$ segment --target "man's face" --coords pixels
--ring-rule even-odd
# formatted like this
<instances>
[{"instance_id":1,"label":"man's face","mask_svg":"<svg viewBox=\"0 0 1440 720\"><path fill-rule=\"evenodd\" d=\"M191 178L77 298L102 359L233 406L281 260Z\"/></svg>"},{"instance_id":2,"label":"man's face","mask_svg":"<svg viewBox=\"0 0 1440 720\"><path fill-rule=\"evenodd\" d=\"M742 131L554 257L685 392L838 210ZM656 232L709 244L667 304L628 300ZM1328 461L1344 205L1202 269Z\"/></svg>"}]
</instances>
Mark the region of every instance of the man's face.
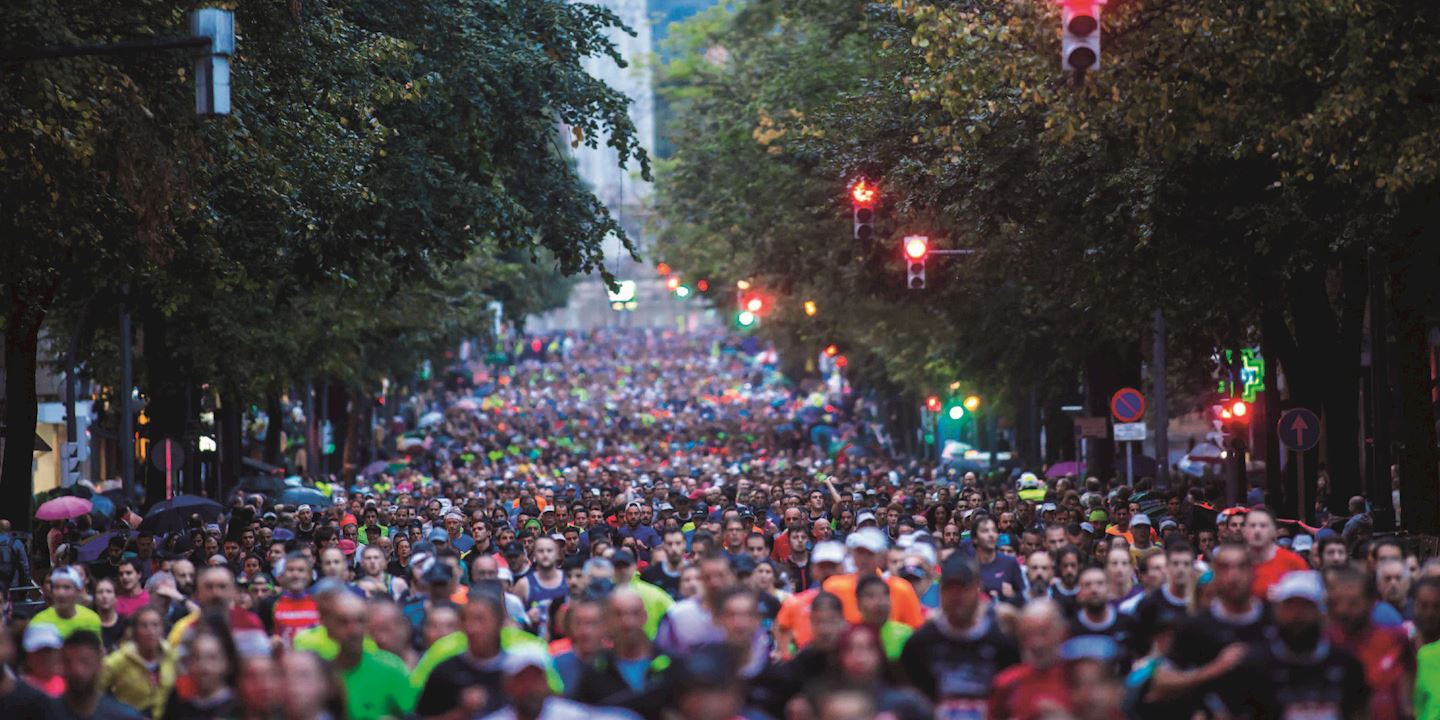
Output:
<instances>
[{"instance_id":1,"label":"man's face","mask_svg":"<svg viewBox=\"0 0 1440 720\"><path fill-rule=\"evenodd\" d=\"M1200 553L1207 557L1211 554L1216 544L1216 536L1214 532L1206 530L1207 531L1200 531L1197 535L1197 548Z\"/></svg>"},{"instance_id":2,"label":"man's face","mask_svg":"<svg viewBox=\"0 0 1440 720\"><path fill-rule=\"evenodd\" d=\"M143 535L138 537L136 541L137 551L140 557L151 557L155 548L155 540L153 536Z\"/></svg>"},{"instance_id":3,"label":"man's face","mask_svg":"<svg viewBox=\"0 0 1440 720\"><path fill-rule=\"evenodd\" d=\"M1270 547L1274 544L1276 533L1274 522L1267 513L1260 512L1252 512L1247 514L1244 524L1244 537L1246 545L1253 550L1259 550Z\"/></svg>"},{"instance_id":4,"label":"man's face","mask_svg":"<svg viewBox=\"0 0 1440 720\"><path fill-rule=\"evenodd\" d=\"M961 535L959 527L953 524L947 524L942 531L942 543L948 547L953 547L959 544Z\"/></svg>"},{"instance_id":5,"label":"man's face","mask_svg":"<svg viewBox=\"0 0 1440 720\"><path fill-rule=\"evenodd\" d=\"M665 535L663 543L667 555L673 564L679 564L684 556L686 543L684 534L679 532L670 532Z\"/></svg>"},{"instance_id":6,"label":"man's face","mask_svg":"<svg viewBox=\"0 0 1440 720\"><path fill-rule=\"evenodd\" d=\"M79 597L79 589L72 583L68 581L60 581L51 583L50 596L51 603L58 608L68 610L74 607Z\"/></svg>"},{"instance_id":7,"label":"man's face","mask_svg":"<svg viewBox=\"0 0 1440 720\"><path fill-rule=\"evenodd\" d=\"M1231 550L1222 550L1216 554L1212 562L1216 592L1218 596L1238 603L1248 596L1253 582L1253 568L1248 559L1243 553Z\"/></svg>"},{"instance_id":8,"label":"man's face","mask_svg":"<svg viewBox=\"0 0 1440 720\"><path fill-rule=\"evenodd\" d=\"M1292 598L1271 605L1277 633L1291 648L1308 650L1314 647L1314 643L1318 641L1321 630L1322 616L1318 607L1311 601L1301 598Z\"/></svg>"},{"instance_id":9,"label":"man's face","mask_svg":"<svg viewBox=\"0 0 1440 720\"><path fill-rule=\"evenodd\" d=\"M171 571L175 578L177 588L184 594L193 594L194 589L195 573L193 564L188 561L181 561L174 562Z\"/></svg>"},{"instance_id":10,"label":"man's face","mask_svg":"<svg viewBox=\"0 0 1440 720\"><path fill-rule=\"evenodd\" d=\"M534 564L541 569L548 570L556 566L559 560L559 554L558 547L553 539L546 537L535 540L533 551Z\"/></svg>"},{"instance_id":11,"label":"man's face","mask_svg":"<svg viewBox=\"0 0 1440 720\"><path fill-rule=\"evenodd\" d=\"M118 577L120 588L128 592L134 590L137 586L139 582L139 574L132 564L125 564L120 567L118 571Z\"/></svg>"},{"instance_id":12,"label":"man's face","mask_svg":"<svg viewBox=\"0 0 1440 720\"><path fill-rule=\"evenodd\" d=\"M1187 590L1192 585L1194 578L1194 560L1186 553L1172 553L1167 556L1167 576L1172 586Z\"/></svg>"},{"instance_id":13,"label":"man's face","mask_svg":"<svg viewBox=\"0 0 1440 720\"><path fill-rule=\"evenodd\" d=\"M1063 584L1067 587L1074 587L1078 581L1081 568L1081 560L1079 555L1075 553L1069 553L1061 557L1059 564L1059 576Z\"/></svg>"},{"instance_id":14,"label":"man's face","mask_svg":"<svg viewBox=\"0 0 1440 720\"><path fill-rule=\"evenodd\" d=\"M758 562L768 557L768 551L766 548L764 538L754 535L747 537L745 543L745 552Z\"/></svg>"},{"instance_id":15,"label":"man's face","mask_svg":"<svg viewBox=\"0 0 1440 720\"><path fill-rule=\"evenodd\" d=\"M1053 553L1057 552L1066 545L1066 540L1064 528L1059 526L1053 526L1045 528L1045 549Z\"/></svg>"},{"instance_id":16,"label":"man's face","mask_svg":"<svg viewBox=\"0 0 1440 720\"><path fill-rule=\"evenodd\" d=\"M1130 512L1128 504L1121 503L1117 505L1114 510L1111 517L1112 522L1122 529L1128 529L1128 525L1130 517Z\"/></svg>"},{"instance_id":17,"label":"man's face","mask_svg":"<svg viewBox=\"0 0 1440 720\"><path fill-rule=\"evenodd\" d=\"M362 569L367 577L381 577L385 568L385 559L383 554L378 548L372 547L368 547L362 556Z\"/></svg>"},{"instance_id":18,"label":"man's face","mask_svg":"<svg viewBox=\"0 0 1440 720\"><path fill-rule=\"evenodd\" d=\"M728 548L738 548L743 546L745 534L744 526L738 520L727 522L724 532L725 540L724 544Z\"/></svg>"},{"instance_id":19,"label":"man's face","mask_svg":"<svg viewBox=\"0 0 1440 720\"><path fill-rule=\"evenodd\" d=\"M63 671L68 691L84 694L94 688L99 679L103 656L96 648L80 646L72 646L62 649Z\"/></svg>"},{"instance_id":20,"label":"man's face","mask_svg":"<svg viewBox=\"0 0 1440 720\"><path fill-rule=\"evenodd\" d=\"M641 514L639 506L632 505L625 510L625 519L626 523L632 526L639 526Z\"/></svg>"},{"instance_id":21,"label":"man's face","mask_svg":"<svg viewBox=\"0 0 1440 720\"><path fill-rule=\"evenodd\" d=\"M877 626L883 625L889 617L891 604L890 599L889 588L882 584L871 584L864 591L857 594L857 605L862 618L865 623Z\"/></svg>"},{"instance_id":22,"label":"man's face","mask_svg":"<svg viewBox=\"0 0 1440 720\"><path fill-rule=\"evenodd\" d=\"M1152 554L1144 559L1141 566L1141 573L1140 578L1142 586L1148 591L1159 587L1164 584L1167 579L1167 560L1163 554Z\"/></svg>"},{"instance_id":23,"label":"man's face","mask_svg":"<svg viewBox=\"0 0 1440 720\"><path fill-rule=\"evenodd\" d=\"M1180 513L1181 505L1180 499L1177 497L1172 497L1167 500L1166 506L1168 515L1178 521Z\"/></svg>"},{"instance_id":24,"label":"man's face","mask_svg":"<svg viewBox=\"0 0 1440 720\"><path fill-rule=\"evenodd\" d=\"M643 602L639 596L632 593L619 593L613 599L609 610L610 624L610 636L612 640L618 642L628 638L638 638L644 636L647 617Z\"/></svg>"},{"instance_id":25,"label":"man's face","mask_svg":"<svg viewBox=\"0 0 1440 720\"><path fill-rule=\"evenodd\" d=\"M748 595L735 595L725 602L718 613L717 624L724 633L726 644L733 648L748 648L760 626L760 616L754 598Z\"/></svg>"},{"instance_id":26,"label":"man's face","mask_svg":"<svg viewBox=\"0 0 1440 720\"><path fill-rule=\"evenodd\" d=\"M1095 568L1089 568L1080 575L1079 590L1076 600L1082 606L1089 609L1103 608L1109 598L1108 586L1105 572Z\"/></svg>"},{"instance_id":27,"label":"man's face","mask_svg":"<svg viewBox=\"0 0 1440 720\"><path fill-rule=\"evenodd\" d=\"M497 617L488 604L484 602L470 602L462 609L462 628L466 635L469 646L472 650L486 650L491 651L498 649L501 618Z\"/></svg>"},{"instance_id":28,"label":"man's face","mask_svg":"<svg viewBox=\"0 0 1440 720\"><path fill-rule=\"evenodd\" d=\"M1409 588L1409 580L1403 560L1399 559L1392 559L1380 562L1376 570L1376 581L1380 596L1385 601L1398 608L1403 608Z\"/></svg>"},{"instance_id":29,"label":"man's face","mask_svg":"<svg viewBox=\"0 0 1440 720\"><path fill-rule=\"evenodd\" d=\"M797 508L793 507L786 510L783 515L784 521L785 528L805 527L806 519L804 514Z\"/></svg>"},{"instance_id":30,"label":"man's face","mask_svg":"<svg viewBox=\"0 0 1440 720\"><path fill-rule=\"evenodd\" d=\"M331 638L338 644L343 652L357 656L363 651L366 627L366 610L364 602L353 596L346 594L337 600L329 615L334 625L327 625L326 629Z\"/></svg>"},{"instance_id":31,"label":"man's face","mask_svg":"<svg viewBox=\"0 0 1440 720\"><path fill-rule=\"evenodd\" d=\"M987 519L978 523L973 534L974 543L977 549L991 550L995 549L999 534L996 526L994 522Z\"/></svg>"},{"instance_id":32,"label":"man's face","mask_svg":"<svg viewBox=\"0 0 1440 720\"><path fill-rule=\"evenodd\" d=\"M1054 577L1054 562L1048 553L1041 551L1035 551L1028 556L1025 567L1027 578L1033 588L1046 588Z\"/></svg>"},{"instance_id":33,"label":"man's face","mask_svg":"<svg viewBox=\"0 0 1440 720\"><path fill-rule=\"evenodd\" d=\"M207 571L197 586L196 599L202 607L209 609L222 609L230 607L234 599L234 584L227 572L213 571Z\"/></svg>"},{"instance_id":34,"label":"man's face","mask_svg":"<svg viewBox=\"0 0 1440 720\"><path fill-rule=\"evenodd\" d=\"M735 575L728 562L723 559L713 559L701 563L701 581L707 595L714 597L735 583Z\"/></svg>"},{"instance_id":35,"label":"man's face","mask_svg":"<svg viewBox=\"0 0 1440 720\"><path fill-rule=\"evenodd\" d=\"M1017 636L1024 661L1037 669L1047 668L1055 664L1060 658L1060 646L1065 641L1066 629L1065 624L1052 617L1021 617L1017 625Z\"/></svg>"},{"instance_id":36,"label":"man's face","mask_svg":"<svg viewBox=\"0 0 1440 720\"><path fill-rule=\"evenodd\" d=\"M1374 553L1374 561L1377 567L1382 563L1388 561L1403 561L1403 554L1400 548L1393 545L1385 544L1377 547Z\"/></svg>"},{"instance_id":37,"label":"man's face","mask_svg":"<svg viewBox=\"0 0 1440 720\"><path fill-rule=\"evenodd\" d=\"M1372 604L1361 584L1352 582L1333 582L1327 590L1326 597L1327 610L1331 619L1348 633L1355 633L1364 628L1370 616Z\"/></svg>"},{"instance_id":38,"label":"man's face","mask_svg":"<svg viewBox=\"0 0 1440 720\"><path fill-rule=\"evenodd\" d=\"M313 512L307 507L305 508L301 508L297 513L297 520L303 525L309 525L313 520Z\"/></svg>"},{"instance_id":39,"label":"man's face","mask_svg":"<svg viewBox=\"0 0 1440 720\"><path fill-rule=\"evenodd\" d=\"M343 581L346 576L346 563L344 554L337 549L328 549L322 553L320 562L321 574L326 577Z\"/></svg>"}]
</instances>

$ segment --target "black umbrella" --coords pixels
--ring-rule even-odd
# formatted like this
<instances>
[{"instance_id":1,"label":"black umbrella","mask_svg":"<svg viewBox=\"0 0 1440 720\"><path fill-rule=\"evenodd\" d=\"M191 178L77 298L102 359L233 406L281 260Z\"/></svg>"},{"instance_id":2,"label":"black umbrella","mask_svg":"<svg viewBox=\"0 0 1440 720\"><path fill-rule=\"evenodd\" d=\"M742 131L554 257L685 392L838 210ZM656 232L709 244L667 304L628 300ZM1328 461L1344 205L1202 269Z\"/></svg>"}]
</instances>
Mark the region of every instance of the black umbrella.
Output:
<instances>
[{"instance_id":1,"label":"black umbrella","mask_svg":"<svg viewBox=\"0 0 1440 720\"><path fill-rule=\"evenodd\" d=\"M198 514L203 522L212 522L218 519L224 507L218 502L203 497L192 495L179 495L157 504L148 511L140 527L141 531L153 533L168 533L187 529L189 516Z\"/></svg>"},{"instance_id":2,"label":"black umbrella","mask_svg":"<svg viewBox=\"0 0 1440 720\"><path fill-rule=\"evenodd\" d=\"M272 476L253 476L241 479L238 488L242 491L248 493L258 493L273 498L278 497L286 488L283 478Z\"/></svg>"}]
</instances>

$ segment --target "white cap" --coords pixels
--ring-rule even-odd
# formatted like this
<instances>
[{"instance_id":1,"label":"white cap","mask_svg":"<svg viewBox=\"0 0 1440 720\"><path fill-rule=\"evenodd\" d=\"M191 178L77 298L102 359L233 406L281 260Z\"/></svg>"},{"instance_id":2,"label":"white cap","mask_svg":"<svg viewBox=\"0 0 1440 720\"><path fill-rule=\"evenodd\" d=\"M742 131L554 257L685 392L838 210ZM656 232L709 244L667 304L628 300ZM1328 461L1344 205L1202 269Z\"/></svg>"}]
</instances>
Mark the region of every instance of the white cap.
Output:
<instances>
[{"instance_id":1,"label":"white cap","mask_svg":"<svg viewBox=\"0 0 1440 720\"><path fill-rule=\"evenodd\" d=\"M1149 527L1153 527L1153 524L1149 516L1143 513L1137 513L1130 518L1130 526L1141 525Z\"/></svg>"},{"instance_id":2,"label":"white cap","mask_svg":"<svg viewBox=\"0 0 1440 720\"><path fill-rule=\"evenodd\" d=\"M502 671L507 675L516 675L527 669L534 668L547 672L550 661L550 657L544 646L530 643L520 643L505 651L501 660Z\"/></svg>"},{"instance_id":3,"label":"white cap","mask_svg":"<svg viewBox=\"0 0 1440 720\"><path fill-rule=\"evenodd\" d=\"M1269 598L1272 603L1277 603L1296 598L1308 600L1323 609L1324 605L1324 586L1319 572L1313 571L1292 571L1287 573L1274 585L1269 589Z\"/></svg>"},{"instance_id":4,"label":"white cap","mask_svg":"<svg viewBox=\"0 0 1440 720\"><path fill-rule=\"evenodd\" d=\"M877 553L884 553L888 547L889 543L884 533L877 528L869 527L859 529L849 535L846 540L847 547L854 549L863 549Z\"/></svg>"},{"instance_id":5,"label":"white cap","mask_svg":"<svg viewBox=\"0 0 1440 720\"><path fill-rule=\"evenodd\" d=\"M1292 542L1292 550L1296 552L1308 552L1312 550L1314 546L1314 539L1311 535L1305 534L1300 534L1295 537Z\"/></svg>"},{"instance_id":6,"label":"white cap","mask_svg":"<svg viewBox=\"0 0 1440 720\"><path fill-rule=\"evenodd\" d=\"M62 647L63 640L58 629L53 625L46 623L32 623L27 627L22 640L22 646L27 653L32 653L42 649L58 649Z\"/></svg>"},{"instance_id":7,"label":"white cap","mask_svg":"<svg viewBox=\"0 0 1440 720\"><path fill-rule=\"evenodd\" d=\"M313 508L308 504L302 504L297 507L297 512L313 512Z\"/></svg>"},{"instance_id":8,"label":"white cap","mask_svg":"<svg viewBox=\"0 0 1440 720\"><path fill-rule=\"evenodd\" d=\"M833 562L842 565L847 556L847 551L844 545L836 540L818 542L811 551L810 559L811 563Z\"/></svg>"},{"instance_id":9,"label":"white cap","mask_svg":"<svg viewBox=\"0 0 1440 720\"><path fill-rule=\"evenodd\" d=\"M504 582L514 582L514 577L513 573L508 566L502 565L497 569L497 580Z\"/></svg>"},{"instance_id":10,"label":"white cap","mask_svg":"<svg viewBox=\"0 0 1440 720\"><path fill-rule=\"evenodd\" d=\"M866 522L877 522L876 517L873 512L863 511L857 515L856 524L858 526Z\"/></svg>"},{"instance_id":11,"label":"white cap","mask_svg":"<svg viewBox=\"0 0 1440 720\"><path fill-rule=\"evenodd\" d=\"M54 568L51 573L50 578L52 585L57 581L64 581L69 582L74 585L76 589L84 590L85 585L84 581L76 568L67 565Z\"/></svg>"}]
</instances>

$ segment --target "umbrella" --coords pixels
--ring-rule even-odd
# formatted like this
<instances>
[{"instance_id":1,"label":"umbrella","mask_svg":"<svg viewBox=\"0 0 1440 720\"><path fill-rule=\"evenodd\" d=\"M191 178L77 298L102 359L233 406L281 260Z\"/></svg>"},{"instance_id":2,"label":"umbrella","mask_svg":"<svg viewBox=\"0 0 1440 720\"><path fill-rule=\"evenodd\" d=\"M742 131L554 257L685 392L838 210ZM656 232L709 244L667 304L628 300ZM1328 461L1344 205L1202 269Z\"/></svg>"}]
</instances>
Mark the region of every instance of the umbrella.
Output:
<instances>
[{"instance_id":1,"label":"umbrella","mask_svg":"<svg viewBox=\"0 0 1440 720\"><path fill-rule=\"evenodd\" d=\"M369 477L386 472L389 465L388 461L378 460L367 465L360 473L361 477Z\"/></svg>"},{"instance_id":2,"label":"umbrella","mask_svg":"<svg viewBox=\"0 0 1440 720\"><path fill-rule=\"evenodd\" d=\"M466 411L474 411L479 409L479 402L473 398L462 398L455 403L453 407Z\"/></svg>"},{"instance_id":3,"label":"umbrella","mask_svg":"<svg viewBox=\"0 0 1440 720\"><path fill-rule=\"evenodd\" d=\"M114 502L110 498L103 495L95 495L91 498L92 508L91 512L101 515L108 518L113 516L116 508Z\"/></svg>"},{"instance_id":4,"label":"umbrella","mask_svg":"<svg viewBox=\"0 0 1440 720\"><path fill-rule=\"evenodd\" d=\"M240 490L249 493L258 493L269 496L279 495L286 487L283 479L272 475L243 477L238 486Z\"/></svg>"},{"instance_id":5,"label":"umbrella","mask_svg":"<svg viewBox=\"0 0 1440 720\"><path fill-rule=\"evenodd\" d=\"M93 562L99 559L106 551L111 538L119 535L128 539L130 535L129 531L114 531L96 535L84 541L78 549L78 561L86 563Z\"/></svg>"},{"instance_id":6,"label":"umbrella","mask_svg":"<svg viewBox=\"0 0 1440 720\"><path fill-rule=\"evenodd\" d=\"M444 417L442 413L438 412L430 412L420 417L417 423L417 427L421 429L439 425L444 421Z\"/></svg>"},{"instance_id":7,"label":"umbrella","mask_svg":"<svg viewBox=\"0 0 1440 720\"><path fill-rule=\"evenodd\" d=\"M41 520L53 521L64 520L89 514L93 506L90 500L73 496L63 496L55 498L44 503L37 509L35 517Z\"/></svg>"},{"instance_id":8,"label":"umbrella","mask_svg":"<svg viewBox=\"0 0 1440 720\"><path fill-rule=\"evenodd\" d=\"M179 531L187 527L189 517L194 514L199 514L203 522L211 522L217 519L223 510L223 506L217 502L203 497L182 494L155 505L147 512L140 528L143 532L164 533Z\"/></svg>"},{"instance_id":9,"label":"umbrella","mask_svg":"<svg viewBox=\"0 0 1440 720\"><path fill-rule=\"evenodd\" d=\"M1073 476L1077 475L1077 464L1073 461L1062 461L1051 466L1046 470L1045 475L1046 479L1055 479L1067 476Z\"/></svg>"},{"instance_id":10,"label":"umbrella","mask_svg":"<svg viewBox=\"0 0 1440 720\"><path fill-rule=\"evenodd\" d=\"M287 488L280 496L278 502L288 505L295 506L306 504L319 507L329 507L333 502L331 498L312 488Z\"/></svg>"}]
</instances>

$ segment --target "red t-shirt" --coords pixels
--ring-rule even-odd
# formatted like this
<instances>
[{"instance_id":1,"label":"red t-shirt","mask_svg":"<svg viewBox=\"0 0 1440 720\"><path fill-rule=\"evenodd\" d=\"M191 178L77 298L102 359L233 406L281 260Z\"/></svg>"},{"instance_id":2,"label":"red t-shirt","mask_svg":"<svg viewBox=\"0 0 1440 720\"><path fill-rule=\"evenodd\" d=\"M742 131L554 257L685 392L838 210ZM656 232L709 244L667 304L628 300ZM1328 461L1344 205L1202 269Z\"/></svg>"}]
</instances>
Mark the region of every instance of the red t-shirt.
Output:
<instances>
[{"instance_id":1,"label":"red t-shirt","mask_svg":"<svg viewBox=\"0 0 1440 720\"><path fill-rule=\"evenodd\" d=\"M281 595L275 602L273 610L273 618L274 634L280 638L288 645L292 644L295 635L304 630L319 624L320 620L316 601L312 595L306 594L299 596Z\"/></svg>"},{"instance_id":2,"label":"red t-shirt","mask_svg":"<svg viewBox=\"0 0 1440 720\"><path fill-rule=\"evenodd\" d=\"M1414 672L1416 660L1404 630L1398 627L1377 627L1372 624L1356 636L1347 636L1339 625L1333 624L1328 627L1329 640L1336 646L1344 648L1361 661L1365 669L1366 683L1371 689L1370 706L1370 720L1402 720L1400 711L1402 696L1411 692L1410 684L1404 680Z\"/></svg>"},{"instance_id":3,"label":"red t-shirt","mask_svg":"<svg viewBox=\"0 0 1440 720\"><path fill-rule=\"evenodd\" d=\"M1037 670L1026 662L1004 670L995 678L989 704L988 717L1023 720L1046 717L1057 711L1067 711L1071 709L1070 694L1064 663L1058 663L1044 670Z\"/></svg>"},{"instance_id":4,"label":"red t-shirt","mask_svg":"<svg viewBox=\"0 0 1440 720\"><path fill-rule=\"evenodd\" d=\"M1286 574L1293 571L1306 571L1311 569L1308 563L1299 555L1290 550L1276 546L1274 555L1266 562L1256 565L1252 589L1252 596L1262 600L1268 600L1268 590Z\"/></svg>"}]
</instances>

